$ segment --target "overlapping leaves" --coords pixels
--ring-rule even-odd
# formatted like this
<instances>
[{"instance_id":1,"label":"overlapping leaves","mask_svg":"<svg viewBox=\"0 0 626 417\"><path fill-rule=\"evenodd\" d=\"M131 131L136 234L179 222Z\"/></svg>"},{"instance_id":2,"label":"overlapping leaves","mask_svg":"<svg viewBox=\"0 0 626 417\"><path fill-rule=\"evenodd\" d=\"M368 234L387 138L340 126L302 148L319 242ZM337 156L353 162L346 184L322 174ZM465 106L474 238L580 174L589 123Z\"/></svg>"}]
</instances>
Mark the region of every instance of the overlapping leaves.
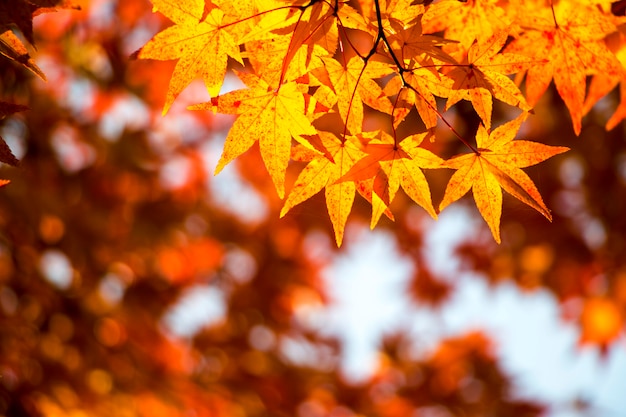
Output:
<instances>
[{"instance_id":1,"label":"overlapping leaves","mask_svg":"<svg viewBox=\"0 0 626 417\"><path fill-rule=\"evenodd\" d=\"M574 132L580 132L587 75L602 73L612 79L604 83L615 87L625 70L604 42L606 36L616 31L620 20L603 7L577 6L574 1L548 2L498 2L489 0L421 2L387 0L359 1L358 6L334 0L287 1L247 0L237 9L227 2L194 0L176 3L153 0L154 6L175 24L159 33L137 53L137 57L177 61L163 111L167 111L179 93L195 78L203 78L212 100L191 108L236 115L235 123L229 133L216 172L258 142L261 155L280 197L287 196L281 216L323 189L338 245L342 242L344 228L357 191L372 204L372 228L384 213L391 218L394 198L400 189L433 217L438 217L431 200L430 186L421 169L455 168L439 207L440 211L472 189L478 208L498 242L503 189L550 219L550 214L532 180L521 170L567 149L513 139L552 78L571 113ZM459 135L438 106L446 99L445 112L463 99L470 102L482 121L475 138ZM445 161L424 148L424 137L436 140L439 121L448 126L471 152ZM491 131L493 98L523 111L523 115ZM246 68L238 73L248 88L219 95L229 63L236 62ZM304 153L306 163L292 188L285 193L285 179L290 160L301 160ZM367 132L367 115L377 113L388 119L388 131ZM412 125L410 135L397 133L414 107L427 130ZM526 75L526 96L516 83Z\"/></svg>"}]
</instances>

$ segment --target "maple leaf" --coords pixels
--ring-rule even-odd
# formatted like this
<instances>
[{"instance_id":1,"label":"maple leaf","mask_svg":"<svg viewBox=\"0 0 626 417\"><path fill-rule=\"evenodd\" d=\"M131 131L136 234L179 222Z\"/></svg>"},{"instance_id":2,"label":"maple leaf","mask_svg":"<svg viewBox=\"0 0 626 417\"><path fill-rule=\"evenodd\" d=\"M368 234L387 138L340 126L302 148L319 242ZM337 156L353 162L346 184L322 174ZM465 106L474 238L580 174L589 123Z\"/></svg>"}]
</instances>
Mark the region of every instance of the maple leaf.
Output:
<instances>
[{"instance_id":1,"label":"maple leaf","mask_svg":"<svg viewBox=\"0 0 626 417\"><path fill-rule=\"evenodd\" d=\"M436 36L423 34L421 21L422 15L419 15L410 25L402 25L394 20L389 21L393 32L388 39L394 51L398 51L396 54L400 61L408 65L406 67L413 67L412 61L416 61L425 66L434 66L434 61L452 64L458 63L452 57L441 49L441 46L457 42Z\"/></svg>"},{"instance_id":2,"label":"maple leaf","mask_svg":"<svg viewBox=\"0 0 626 417\"><path fill-rule=\"evenodd\" d=\"M323 80L327 80L337 96L337 105L341 116L349 132L356 133L362 131L363 115L363 103L384 113L391 114L393 108L388 98L384 96L381 87L373 80L391 74L395 71L388 64L372 60L366 61L356 55L343 65L331 57L322 58L323 68L327 73L327 78L324 73L320 77L320 71L314 71L313 74Z\"/></svg>"},{"instance_id":3,"label":"maple leaf","mask_svg":"<svg viewBox=\"0 0 626 417\"><path fill-rule=\"evenodd\" d=\"M214 97L218 95L223 82L227 67L227 60L229 56L243 65L243 60L238 45L229 32L230 26L223 25L224 12L217 8L213 8L203 20L205 5L204 0L192 0L180 3L173 3L166 0L152 0L155 9L159 11L176 24L160 32L132 56L142 59L171 60L178 60L171 78L162 114L166 114L176 98L195 78L201 77L204 81L210 96Z\"/></svg>"},{"instance_id":4,"label":"maple leaf","mask_svg":"<svg viewBox=\"0 0 626 417\"><path fill-rule=\"evenodd\" d=\"M314 45L312 50L301 46L292 56L288 66L285 60L277 57L282 57L286 55L290 49L290 41L288 36L282 36L271 40L271 42L261 41L250 41L245 44L245 51L242 53L242 57L246 58L254 72L264 79L268 84L277 85L281 83L285 80L293 80L311 73L318 67L322 66L322 60L313 58L328 56L328 51L318 45Z\"/></svg>"},{"instance_id":5,"label":"maple leaf","mask_svg":"<svg viewBox=\"0 0 626 417\"><path fill-rule=\"evenodd\" d=\"M344 175L337 181L341 182L365 180L373 177L372 188L372 217L370 227L373 229L394 198L400 186L411 199L426 210L434 219L438 218L432 205L430 189L421 168L441 168L443 160L429 151L419 146L429 132L412 135L404 139L398 145L391 135L382 132L380 138L371 140L364 148L366 156L360 160Z\"/></svg>"},{"instance_id":6,"label":"maple leaf","mask_svg":"<svg viewBox=\"0 0 626 417\"><path fill-rule=\"evenodd\" d=\"M384 94L388 96L398 95L394 101L393 120L396 127L407 115L410 111L412 107L416 108L427 129L436 127L438 119L441 115L437 109L437 105L435 97L448 97L451 88L453 84L452 79L433 72L430 68L418 67L404 73L402 77L398 76L392 78L385 86L383 90Z\"/></svg>"},{"instance_id":7,"label":"maple leaf","mask_svg":"<svg viewBox=\"0 0 626 417\"><path fill-rule=\"evenodd\" d=\"M262 157L280 198L284 197L284 181L286 169L290 158L291 141L292 137L307 147L313 147L302 135L316 135L317 131L306 116L306 100L313 99L304 93L301 86L295 82L288 82L275 89L267 84L264 80L253 75L239 73L241 78L251 88L238 90L213 98L210 102L192 106L191 110L208 110L228 114L236 114L237 117L226 139L222 155L215 170L216 175L231 161L248 150L255 142L259 142Z\"/></svg>"},{"instance_id":8,"label":"maple leaf","mask_svg":"<svg viewBox=\"0 0 626 417\"><path fill-rule=\"evenodd\" d=\"M352 207L356 191L356 186L354 182L337 182L338 179L348 172L355 162L361 158L363 154L353 136L349 137L343 142L332 133L320 131L319 136L325 147L332 156L332 160L325 156L318 153L300 173L282 208L280 215L282 217L288 213L290 209L312 197L324 188L327 208L334 229L337 246L341 246L346 222Z\"/></svg>"},{"instance_id":9,"label":"maple leaf","mask_svg":"<svg viewBox=\"0 0 626 417\"><path fill-rule=\"evenodd\" d=\"M458 41L467 50L476 40L481 41L508 27L510 23L505 11L499 4L500 0L469 0L463 3L456 0L448 0L435 3L427 8L423 18L424 29L425 33L434 33L444 31L444 38Z\"/></svg>"},{"instance_id":10,"label":"maple leaf","mask_svg":"<svg viewBox=\"0 0 626 417\"><path fill-rule=\"evenodd\" d=\"M496 242L501 243L499 228L502 208L502 189L539 212L551 221L551 215L534 183L521 168L529 167L570 149L569 148L549 146L540 143L514 139L521 125L527 117L527 113L522 113L519 117L497 128L491 134L484 126L480 125L476 137L478 152L454 157L446 161L446 166L457 170L450 179L439 207L440 211L467 193L471 187L478 210L489 226Z\"/></svg>"},{"instance_id":11,"label":"maple leaf","mask_svg":"<svg viewBox=\"0 0 626 417\"><path fill-rule=\"evenodd\" d=\"M438 112L435 97L447 97L452 85L452 80L441 75L438 70L438 63L457 65L457 61L439 47L452 42L436 36L422 35L421 14L410 24L404 26L395 20L390 21L392 33L387 38L398 61L396 64L401 64L401 71L387 83L383 91L385 95L390 96L397 95L394 102L393 121L396 127L406 116L414 105L428 130L435 127L438 119L442 115Z\"/></svg>"},{"instance_id":12,"label":"maple leaf","mask_svg":"<svg viewBox=\"0 0 626 417\"><path fill-rule=\"evenodd\" d=\"M411 25L424 14L425 6L418 4L411 0L380 0L379 3L380 9L376 12L380 14L380 22L382 22L384 32L393 34L395 31L394 27L405 27ZM374 27L372 33L374 34L378 33L379 29L378 27ZM371 21L378 24L379 20L375 17Z\"/></svg>"},{"instance_id":13,"label":"maple leaf","mask_svg":"<svg viewBox=\"0 0 626 417\"><path fill-rule=\"evenodd\" d=\"M586 84L586 76L597 73L603 73L612 77L619 77L623 70L619 62L602 40L605 36L616 31L614 22L596 8L561 1L554 7L520 13L526 20L522 22L527 30L507 47L505 51L525 54L539 61L548 58L545 62L531 66L526 72L526 98L532 107L544 93L553 79L557 90L567 107L571 115L574 132L578 135L581 130Z\"/></svg>"},{"instance_id":14,"label":"maple leaf","mask_svg":"<svg viewBox=\"0 0 626 417\"><path fill-rule=\"evenodd\" d=\"M307 4L299 6L300 13L295 23L280 30L274 30L278 34L290 34L288 51L284 55L281 77L283 77L290 63L301 47L306 46L307 64L310 60L316 47L324 51L326 55L333 55L337 48L339 40L338 27L366 30L366 26L362 16L354 9L345 3L341 2L332 3L318 0L306 2Z\"/></svg>"},{"instance_id":15,"label":"maple leaf","mask_svg":"<svg viewBox=\"0 0 626 417\"><path fill-rule=\"evenodd\" d=\"M334 6L329 3L321 1L316 2L310 2L308 7L303 10L297 22L293 28L287 28L293 33L290 39L290 44L289 49L284 59L284 65L287 66L299 48L306 44L308 51L308 55L310 58L314 45L319 45L331 55L334 53L337 48L339 36L336 20L337 13Z\"/></svg>"},{"instance_id":16,"label":"maple leaf","mask_svg":"<svg viewBox=\"0 0 626 417\"><path fill-rule=\"evenodd\" d=\"M468 51L466 60L450 71L446 75L454 80L446 105L446 110L462 99L469 100L482 120L487 129L491 128L492 97L526 111L531 109L519 89L507 75L520 72L534 64L533 60L522 55L510 53L499 53L508 38L508 31L500 31L483 42L473 44Z\"/></svg>"}]
</instances>

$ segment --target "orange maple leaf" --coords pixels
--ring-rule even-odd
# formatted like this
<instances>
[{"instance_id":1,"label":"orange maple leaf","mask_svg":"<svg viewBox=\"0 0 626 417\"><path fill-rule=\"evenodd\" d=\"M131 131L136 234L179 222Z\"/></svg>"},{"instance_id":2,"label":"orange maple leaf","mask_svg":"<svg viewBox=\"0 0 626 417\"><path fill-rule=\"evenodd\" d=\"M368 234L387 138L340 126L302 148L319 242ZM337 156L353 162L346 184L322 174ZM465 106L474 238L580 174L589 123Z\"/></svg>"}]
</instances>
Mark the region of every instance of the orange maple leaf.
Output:
<instances>
[{"instance_id":1,"label":"orange maple leaf","mask_svg":"<svg viewBox=\"0 0 626 417\"><path fill-rule=\"evenodd\" d=\"M387 209L401 186L407 195L415 202L426 210L434 218L438 218L432 205L430 189L421 168L441 168L443 160L429 151L418 146L429 133L416 134L403 139L398 145L391 135L383 131L380 138L371 140L364 148L366 156L359 160L339 181L359 181L373 178L372 187L372 217L370 227L373 229Z\"/></svg>"},{"instance_id":2,"label":"orange maple leaf","mask_svg":"<svg viewBox=\"0 0 626 417\"><path fill-rule=\"evenodd\" d=\"M593 77L589 87L588 93L584 103L583 114L587 114L592 109L595 104L617 86L619 85L619 90L620 100L614 112L605 124L605 129L608 131L614 129L620 122L626 118L626 76L622 76L620 79L604 74L598 74Z\"/></svg>"},{"instance_id":3,"label":"orange maple leaf","mask_svg":"<svg viewBox=\"0 0 626 417\"><path fill-rule=\"evenodd\" d=\"M489 226L496 242L501 243L499 228L502 208L502 189L539 212L551 221L551 215L534 183L521 168L529 167L570 149L569 148L549 146L540 143L521 140L513 140L528 115L523 113L515 119L497 128L491 134L484 126L480 125L476 137L478 152L454 157L446 161L446 166L457 170L450 179L439 207L440 211L467 193L471 187L478 210Z\"/></svg>"},{"instance_id":4,"label":"orange maple leaf","mask_svg":"<svg viewBox=\"0 0 626 417\"><path fill-rule=\"evenodd\" d=\"M324 187L327 208L334 229L337 246L341 246L343 238L345 225L353 204L356 190L356 185L352 182L335 182L350 170L356 161L362 158L363 153L359 148L358 143L354 144L354 138L349 137L343 142L332 133L320 131L319 136L323 144L332 156L332 160L321 154L316 154L299 175L285 202L280 215L282 217L292 208L316 194Z\"/></svg>"},{"instance_id":5,"label":"orange maple leaf","mask_svg":"<svg viewBox=\"0 0 626 417\"><path fill-rule=\"evenodd\" d=\"M622 80L619 87L620 97L620 101L615 111L611 117L610 117L605 126L606 130L611 130L617 126L622 120L626 119L626 80Z\"/></svg>"},{"instance_id":6,"label":"orange maple leaf","mask_svg":"<svg viewBox=\"0 0 626 417\"><path fill-rule=\"evenodd\" d=\"M284 181L286 169L290 158L291 142L292 137L309 148L313 147L302 135L316 136L317 132L306 115L306 99L310 102L314 99L302 91L308 87L293 82L286 83L275 89L267 84L264 80L253 75L238 73L250 88L238 90L215 97L209 102L191 106L191 110L210 110L221 113L238 115L226 139L222 155L215 170L215 174L219 173L227 164L248 150L255 142L259 142L262 157L280 198L284 198Z\"/></svg>"},{"instance_id":7,"label":"orange maple leaf","mask_svg":"<svg viewBox=\"0 0 626 417\"><path fill-rule=\"evenodd\" d=\"M606 130L611 130L617 126L626 116L626 71L619 77L605 73L599 73L593 76L585 100L583 110L583 114L587 114L599 100L603 98L619 84L620 101L612 116L610 117L605 126ZM605 40L606 44L615 55L622 67L626 68L626 27L620 25L617 32L608 36Z\"/></svg>"},{"instance_id":8,"label":"orange maple leaf","mask_svg":"<svg viewBox=\"0 0 626 417\"><path fill-rule=\"evenodd\" d=\"M514 52L533 57L538 61L548 57L548 61L540 62L528 68L526 76L526 99L532 107L544 93L553 79L557 90L570 112L574 131L578 135L581 129L586 86L586 76L597 73L603 73L617 79L623 71L619 62L603 41L605 36L616 31L616 26L610 18L595 7L584 6L573 2L559 2L555 7L527 10L527 13L520 13L525 19L522 23L527 30L506 48L504 52Z\"/></svg>"},{"instance_id":9,"label":"orange maple leaf","mask_svg":"<svg viewBox=\"0 0 626 417\"><path fill-rule=\"evenodd\" d=\"M231 26L223 24L224 14L219 8L213 8L203 20L205 5L205 0L191 0L183 2L172 2L165 0L152 0L155 10L159 11L176 24L160 32L143 47L132 56L142 59L169 60L178 60L171 78L162 114L166 114L176 98L195 78L201 77L204 81L208 91L212 97L217 96L222 86L227 67L227 60L229 56L243 65L238 44L229 32Z\"/></svg>"}]
</instances>

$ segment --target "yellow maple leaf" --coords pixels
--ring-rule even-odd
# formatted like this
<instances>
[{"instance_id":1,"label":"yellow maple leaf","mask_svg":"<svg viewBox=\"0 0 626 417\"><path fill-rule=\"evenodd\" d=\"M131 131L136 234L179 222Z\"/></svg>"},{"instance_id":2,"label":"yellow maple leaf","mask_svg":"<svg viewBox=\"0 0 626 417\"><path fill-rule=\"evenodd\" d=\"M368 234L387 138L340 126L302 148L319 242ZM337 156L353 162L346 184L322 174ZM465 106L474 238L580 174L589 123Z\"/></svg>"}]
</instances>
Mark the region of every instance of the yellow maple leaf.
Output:
<instances>
[{"instance_id":1,"label":"yellow maple leaf","mask_svg":"<svg viewBox=\"0 0 626 417\"><path fill-rule=\"evenodd\" d=\"M407 26L411 24L423 14L425 9L423 5L417 4L411 0L378 0L380 14L383 30L392 35L395 31L392 26ZM372 15L371 22L371 33L374 34L378 32L378 19Z\"/></svg>"},{"instance_id":2,"label":"yellow maple leaf","mask_svg":"<svg viewBox=\"0 0 626 417\"><path fill-rule=\"evenodd\" d=\"M284 65L283 74L296 53L304 45L307 49L307 56L310 61L315 46L319 46L329 55L333 55L337 48L339 40L339 27L358 28L362 30L367 28L361 15L353 8L342 2L333 3L322 1L302 1L303 5L299 6L300 13L295 23L281 31L275 31L280 34L290 34L290 45L283 59Z\"/></svg>"},{"instance_id":3,"label":"yellow maple leaf","mask_svg":"<svg viewBox=\"0 0 626 417\"><path fill-rule=\"evenodd\" d=\"M476 40L481 41L508 27L510 22L505 10L501 6L501 0L470 0L463 2L456 0L445 0L433 4L427 8L423 18L424 33L432 33L444 31L444 38L458 41L467 50Z\"/></svg>"},{"instance_id":4,"label":"yellow maple leaf","mask_svg":"<svg viewBox=\"0 0 626 417\"><path fill-rule=\"evenodd\" d=\"M176 98L195 78L203 78L209 94L213 97L218 95L223 82L227 67L227 60L229 56L244 65L238 44L229 32L231 25L221 25L225 14L218 8L213 8L203 20L205 5L205 0L193 0L182 2L172 2L164 0L152 0L154 8L176 23L160 32L133 55L141 59L172 60L178 60L171 78L163 111L166 114Z\"/></svg>"},{"instance_id":5,"label":"yellow maple leaf","mask_svg":"<svg viewBox=\"0 0 626 417\"><path fill-rule=\"evenodd\" d=\"M497 128L491 134L484 126L480 125L476 137L478 152L456 156L446 161L446 166L457 170L450 179L439 207L440 211L463 196L471 189L479 211L489 226L496 242L501 243L499 228L502 208L502 189L539 212L551 221L551 215L534 183L521 168L529 167L570 149L569 148L549 146L540 143L521 140L513 140L528 115L523 112L519 117Z\"/></svg>"},{"instance_id":6,"label":"yellow maple leaf","mask_svg":"<svg viewBox=\"0 0 626 417\"><path fill-rule=\"evenodd\" d=\"M421 19L423 15L418 15L411 24L402 25L394 20L390 20L390 24L392 32L388 37L389 42L394 52L400 61L409 67L413 67L412 61L416 61L423 66L434 67L434 61L452 64L456 64L456 61L448 54L441 49L441 46L457 42L436 36L423 34Z\"/></svg>"},{"instance_id":7,"label":"yellow maple leaf","mask_svg":"<svg viewBox=\"0 0 626 417\"><path fill-rule=\"evenodd\" d=\"M393 108L388 98L384 96L381 87L373 80L394 73L393 68L388 64L372 60L365 61L356 55L343 65L333 58L321 58L328 76L318 77L323 80L328 80L338 98L337 105L341 116L349 131L353 133L361 132L363 121L363 104L391 115ZM313 73L319 75L319 70Z\"/></svg>"},{"instance_id":8,"label":"yellow maple leaf","mask_svg":"<svg viewBox=\"0 0 626 417\"><path fill-rule=\"evenodd\" d=\"M508 38L508 31L500 31L481 43L475 43L469 49L466 60L451 70L446 75L454 80L446 105L446 110L462 99L469 100L482 120L487 129L491 128L492 97L526 111L531 109L519 89L507 75L520 72L536 63L532 59L522 55L511 53L499 53Z\"/></svg>"},{"instance_id":9,"label":"yellow maple leaf","mask_svg":"<svg viewBox=\"0 0 626 417\"><path fill-rule=\"evenodd\" d=\"M209 102L192 106L191 110L210 110L221 113L238 115L226 139L222 155L215 170L215 174L219 173L226 165L249 149L255 142L259 142L262 157L280 198L284 198L284 181L286 169L289 162L292 138L312 149L310 142L303 138L303 135L315 136L317 132L306 115L306 97L313 100L305 94L299 84L291 82L281 85L279 89L272 88L262 79L250 74L240 74L240 76L251 88L237 90L214 98Z\"/></svg>"},{"instance_id":10,"label":"yellow maple leaf","mask_svg":"<svg viewBox=\"0 0 626 417\"><path fill-rule=\"evenodd\" d=\"M416 108L426 128L430 129L436 127L438 119L441 115L437 109L437 105L435 97L448 97L453 83L452 79L434 73L430 68L418 67L405 73L402 77L398 76L393 77L385 86L383 92L388 96L398 95L394 100L394 108L392 113L394 125L397 127L399 123L403 121L413 107Z\"/></svg>"},{"instance_id":11,"label":"yellow maple leaf","mask_svg":"<svg viewBox=\"0 0 626 417\"><path fill-rule=\"evenodd\" d=\"M299 48L294 54L290 55L290 60L288 63L284 58L292 46L288 36L281 36L276 38L273 38L271 42L263 41L250 41L245 44L245 51L242 52L242 57L246 58L251 69L268 83L273 85L277 85L287 80L293 80L297 78L313 72L315 68L322 65L322 61L316 57L328 56L328 51L318 45L313 45L310 49L304 46Z\"/></svg>"}]
</instances>

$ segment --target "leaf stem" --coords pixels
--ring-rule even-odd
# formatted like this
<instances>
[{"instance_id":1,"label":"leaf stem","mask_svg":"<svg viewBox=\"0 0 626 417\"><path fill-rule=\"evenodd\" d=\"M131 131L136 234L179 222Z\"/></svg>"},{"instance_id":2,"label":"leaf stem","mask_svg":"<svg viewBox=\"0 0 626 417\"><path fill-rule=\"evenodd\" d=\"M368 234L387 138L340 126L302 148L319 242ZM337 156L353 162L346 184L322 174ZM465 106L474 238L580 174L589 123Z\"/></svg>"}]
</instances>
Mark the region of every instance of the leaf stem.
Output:
<instances>
[{"instance_id":1,"label":"leaf stem","mask_svg":"<svg viewBox=\"0 0 626 417\"><path fill-rule=\"evenodd\" d=\"M383 24L382 19L382 14L380 6L379 0L374 0L377 22L378 26L377 39L375 43L376 48L381 40L386 46L390 56L394 63L397 67L400 74L406 71L403 65L393 51L391 45L384 32ZM369 53L372 55L375 53L375 48Z\"/></svg>"},{"instance_id":2,"label":"leaf stem","mask_svg":"<svg viewBox=\"0 0 626 417\"><path fill-rule=\"evenodd\" d=\"M400 62L384 32L382 19L382 15L379 0L374 0L378 28L377 37L371 50L364 59L365 61L375 54L379 43L382 41L387 48L390 57L398 69L398 73L402 80L403 85L415 92L437 115L442 120L458 139L474 153L480 156L480 151L461 136L454 128L432 104L428 102L422 94L414 87L407 82L404 76L404 72L411 72L412 70L406 69L403 63ZM396 140L395 135L396 130L393 121L393 114L391 115L394 135L394 141Z\"/></svg>"}]
</instances>

